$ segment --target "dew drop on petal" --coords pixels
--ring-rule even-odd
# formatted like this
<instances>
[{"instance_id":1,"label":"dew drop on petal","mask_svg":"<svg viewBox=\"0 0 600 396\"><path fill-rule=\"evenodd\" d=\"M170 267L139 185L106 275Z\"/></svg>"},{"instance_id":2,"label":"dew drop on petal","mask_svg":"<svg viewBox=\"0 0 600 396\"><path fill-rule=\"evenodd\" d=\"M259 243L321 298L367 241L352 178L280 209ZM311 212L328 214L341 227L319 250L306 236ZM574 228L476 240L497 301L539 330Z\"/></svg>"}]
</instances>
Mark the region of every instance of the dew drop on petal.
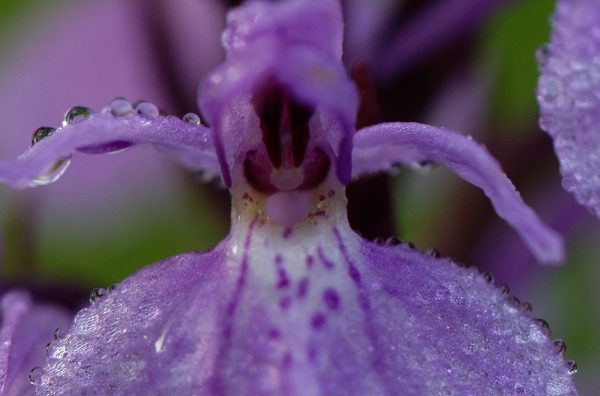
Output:
<instances>
[{"instance_id":1,"label":"dew drop on petal","mask_svg":"<svg viewBox=\"0 0 600 396\"><path fill-rule=\"evenodd\" d=\"M109 108L112 114L117 117L121 117L129 115L133 113L134 109L130 102L125 99L126 98L118 97L114 99L109 103Z\"/></svg>"},{"instance_id":2,"label":"dew drop on petal","mask_svg":"<svg viewBox=\"0 0 600 396\"><path fill-rule=\"evenodd\" d=\"M506 285L501 285L499 288L500 292L504 295L509 295L510 291L510 288Z\"/></svg>"},{"instance_id":3,"label":"dew drop on petal","mask_svg":"<svg viewBox=\"0 0 600 396\"><path fill-rule=\"evenodd\" d=\"M527 302L523 302L521 305L522 308L527 312L532 312L533 308L531 303Z\"/></svg>"},{"instance_id":4,"label":"dew drop on petal","mask_svg":"<svg viewBox=\"0 0 600 396\"><path fill-rule=\"evenodd\" d=\"M63 127L77 123L85 119L89 118L92 112L89 108L82 106L76 106L67 111L65 115L62 123Z\"/></svg>"},{"instance_id":5,"label":"dew drop on petal","mask_svg":"<svg viewBox=\"0 0 600 396\"><path fill-rule=\"evenodd\" d=\"M566 343L561 339L557 339L553 341L553 345L556 351L561 354L565 352L567 348L566 345Z\"/></svg>"},{"instance_id":6,"label":"dew drop on petal","mask_svg":"<svg viewBox=\"0 0 600 396\"><path fill-rule=\"evenodd\" d=\"M539 319L535 319L535 321L543 332L547 335L549 336L551 334L551 330L549 325L547 321L541 318L537 318Z\"/></svg>"},{"instance_id":7,"label":"dew drop on petal","mask_svg":"<svg viewBox=\"0 0 600 396\"><path fill-rule=\"evenodd\" d=\"M576 362L572 360L570 360L566 362L567 364L568 371L570 375L577 373L578 369Z\"/></svg>"},{"instance_id":8,"label":"dew drop on petal","mask_svg":"<svg viewBox=\"0 0 600 396\"><path fill-rule=\"evenodd\" d=\"M103 297L107 294L106 290L102 288L95 288L90 292L89 301L92 305L94 303Z\"/></svg>"},{"instance_id":9,"label":"dew drop on petal","mask_svg":"<svg viewBox=\"0 0 600 396\"><path fill-rule=\"evenodd\" d=\"M43 126L38 128L34 131L34 132L32 136L31 145L33 145L46 138L52 135L56 130L56 128Z\"/></svg>"},{"instance_id":10,"label":"dew drop on petal","mask_svg":"<svg viewBox=\"0 0 600 396\"><path fill-rule=\"evenodd\" d=\"M64 174L71 162L71 158L69 157L57 161L52 165L46 169L43 173L36 178L30 181L30 186L41 186L45 185L50 184L56 181Z\"/></svg>"},{"instance_id":11,"label":"dew drop on petal","mask_svg":"<svg viewBox=\"0 0 600 396\"><path fill-rule=\"evenodd\" d=\"M195 126L200 126L201 122L200 118L197 114L193 113L186 113L182 118L182 120L186 122Z\"/></svg>"},{"instance_id":12,"label":"dew drop on petal","mask_svg":"<svg viewBox=\"0 0 600 396\"><path fill-rule=\"evenodd\" d=\"M59 340L64 338L65 334L63 329L59 327L57 328L56 328L53 334L53 338L56 340Z\"/></svg>"},{"instance_id":13,"label":"dew drop on petal","mask_svg":"<svg viewBox=\"0 0 600 396\"><path fill-rule=\"evenodd\" d=\"M492 274L488 272L485 272L483 275L483 277L487 283L492 284L493 284L494 280L494 278Z\"/></svg>"},{"instance_id":14,"label":"dew drop on petal","mask_svg":"<svg viewBox=\"0 0 600 396\"><path fill-rule=\"evenodd\" d=\"M159 115L159 110L156 105L150 102L146 101L140 101L135 104L135 110L138 114L143 115L154 117L160 116Z\"/></svg>"},{"instance_id":15,"label":"dew drop on petal","mask_svg":"<svg viewBox=\"0 0 600 396\"><path fill-rule=\"evenodd\" d=\"M30 370L28 375L29 381L32 385L36 385L37 386L41 384L41 381L43 373L43 369L40 367L35 367Z\"/></svg>"}]
</instances>

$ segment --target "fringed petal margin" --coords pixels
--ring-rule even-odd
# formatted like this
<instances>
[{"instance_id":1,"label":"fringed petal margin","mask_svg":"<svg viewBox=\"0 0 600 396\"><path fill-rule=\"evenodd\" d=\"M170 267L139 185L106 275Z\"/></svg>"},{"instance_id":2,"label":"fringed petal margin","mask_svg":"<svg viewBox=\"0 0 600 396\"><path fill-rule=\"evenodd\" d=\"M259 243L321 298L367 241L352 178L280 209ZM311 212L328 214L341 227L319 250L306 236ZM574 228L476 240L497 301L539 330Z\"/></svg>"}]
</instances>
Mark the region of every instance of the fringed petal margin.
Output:
<instances>
[{"instance_id":1,"label":"fringed petal margin","mask_svg":"<svg viewBox=\"0 0 600 396\"><path fill-rule=\"evenodd\" d=\"M575 195L577 201L591 210L600 218L600 38L600 8L597 0L572 0L557 2L557 8L553 20L553 30L551 43L537 51L541 74L538 84L537 97L541 110L540 126L553 138L555 151L559 159L564 188Z\"/></svg>"},{"instance_id":2,"label":"fringed petal margin","mask_svg":"<svg viewBox=\"0 0 600 396\"><path fill-rule=\"evenodd\" d=\"M35 375L31 370L35 366L41 366L44 361L44 345L52 339L53 332L60 327L64 328L68 326L72 316L57 307L35 305L27 293L20 291L12 291L3 295L0 301L1 305L0 356L0 395L32 395L34 389L30 384L30 374Z\"/></svg>"},{"instance_id":3,"label":"fringed petal margin","mask_svg":"<svg viewBox=\"0 0 600 396\"><path fill-rule=\"evenodd\" d=\"M187 168L207 173L213 176L218 176L220 172L209 129L200 125L198 116L189 116L187 122L172 116L160 116L154 105L147 103L141 103L137 110L152 114L136 114L129 103L118 99L118 103L113 103L113 108L99 113L93 113L87 109L79 107L73 113L68 123L57 129L50 128L38 129L31 147L15 160L0 160L0 181L17 188L23 188L55 182L63 173L75 152L98 154L116 152L134 145L148 143L165 152Z\"/></svg>"},{"instance_id":4,"label":"fringed petal margin","mask_svg":"<svg viewBox=\"0 0 600 396\"><path fill-rule=\"evenodd\" d=\"M509 179L502 171L499 165L486 149L469 138L451 131L427 125L414 123L385 123L359 130L354 137L353 162L353 176L357 177L366 174L389 170L398 164L411 165L426 162L445 165L463 179L481 188L491 201L497 213L515 229L539 261L546 264L558 264L564 259L564 250L562 238L542 222L532 210L524 202Z\"/></svg>"}]
</instances>

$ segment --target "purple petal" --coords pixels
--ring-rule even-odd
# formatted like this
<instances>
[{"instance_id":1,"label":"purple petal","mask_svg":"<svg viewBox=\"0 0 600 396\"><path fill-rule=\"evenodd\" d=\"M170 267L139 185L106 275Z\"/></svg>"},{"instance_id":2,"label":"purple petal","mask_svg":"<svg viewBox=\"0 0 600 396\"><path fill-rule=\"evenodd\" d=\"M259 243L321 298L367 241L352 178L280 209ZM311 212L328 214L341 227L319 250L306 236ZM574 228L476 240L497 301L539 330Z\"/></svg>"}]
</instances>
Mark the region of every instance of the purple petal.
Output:
<instances>
[{"instance_id":1,"label":"purple petal","mask_svg":"<svg viewBox=\"0 0 600 396\"><path fill-rule=\"evenodd\" d=\"M539 50L539 61L542 75L539 80L537 96L541 109L540 126L552 136L555 150L559 159L564 188L575 194L578 202L594 211L600 218L600 128L600 40L600 9L597 2L592 0L557 1L557 7L553 20L553 31L551 44Z\"/></svg>"},{"instance_id":2,"label":"purple petal","mask_svg":"<svg viewBox=\"0 0 600 396\"><path fill-rule=\"evenodd\" d=\"M41 366L44 360L44 347L51 338L54 330L59 327L67 327L72 317L60 309L48 306L34 305L26 292L14 291L4 294L1 299L2 321L2 327L0 331L0 395L32 395L34 390L29 383L29 374L31 369L36 366Z\"/></svg>"},{"instance_id":3,"label":"purple petal","mask_svg":"<svg viewBox=\"0 0 600 396\"><path fill-rule=\"evenodd\" d=\"M283 2L250 2L230 12L224 38L227 55L226 61L212 73L203 88L199 100L202 109L215 133L215 145L221 164L225 184L231 187L231 175L233 166L257 138L251 131L259 133L257 124L254 128L252 123L256 118L249 103L253 92L269 81L276 81L298 100L323 114L328 120L327 135L322 137L332 148L337 159L337 175L344 184L350 180L350 159L351 139L358 103L357 93L340 60L341 52L342 19L339 3L332 0L313 2L302 0Z\"/></svg>"},{"instance_id":4,"label":"purple petal","mask_svg":"<svg viewBox=\"0 0 600 396\"><path fill-rule=\"evenodd\" d=\"M523 201L513 185L487 150L469 138L451 131L423 124L409 123L388 123L362 129L355 135L353 157L353 176L359 176L364 174L389 170L397 164L416 165L424 161L446 165L460 177L481 188L490 199L498 215L513 226L538 260L544 263L553 264L560 263L563 259L564 253L563 242L559 235L545 225Z\"/></svg>"},{"instance_id":5,"label":"purple petal","mask_svg":"<svg viewBox=\"0 0 600 396\"><path fill-rule=\"evenodd\" d=\"M155 393L256 395L260 394L310 395L421 394L576 394L566 363L554 349L544 329L473 270L459 267L447 260L435 259L405 246L376 245L361 240L345 226L333 229L326 217L289 231L266 222L236 223L232 236L211 252L186 254L159 263L132 276L79 313L66 337L54 344L40 381L40 394L141 394L151 389Z\"/></svg>"},{"instance_id":6,"label":"purple petal","mask_svg":"<svg viewBox=\"0 0 600 396\"><path fill-rule=\"evenodd\" d=\"M508 3L508 0L456 0L451 2L441 1L434 2L398 32L391 45L382 56L378 66L378 77L383 78L401 72L429 53L442 47L451 40L455 40L477 26L492 12L504 3Z\"/></svg>"},{"instance_id":7,"label":"purple petal","mask_svg":"<svg viewBox=\"0 0 600 396\"><path fill-rule=\"evenodd\" d=\"M123 100L118 100L111 103L113 114L109 112L91 114L87 119L59 128L49 136L36 143L16 160L0 160L0 181L8 183L17 188L24 188L55 181L61 175L73 154L77 151L88 153L103 153L117 151L130 146L145 143L151 143L159 149L166 152L185 166L195 170L199 170L218 175L219 169L208 128L186 122L171 116L132 115L133 109L129 103Z\"/></svg>"}]
</instances>

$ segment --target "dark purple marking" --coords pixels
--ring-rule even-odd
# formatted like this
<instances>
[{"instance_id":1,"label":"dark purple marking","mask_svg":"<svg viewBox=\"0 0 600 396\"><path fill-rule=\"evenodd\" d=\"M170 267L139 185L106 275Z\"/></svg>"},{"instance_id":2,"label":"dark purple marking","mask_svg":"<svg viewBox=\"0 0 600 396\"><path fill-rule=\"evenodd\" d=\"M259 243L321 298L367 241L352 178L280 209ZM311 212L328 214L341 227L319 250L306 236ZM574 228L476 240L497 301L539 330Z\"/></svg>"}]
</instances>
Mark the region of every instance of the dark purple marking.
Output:
<instances>
[{"instance_id":1,"label":"dark purple marking","mask_svg":"<svg viewBox=\"0 0 600 396\"><path fill-rule=\"evenodd\" d=\"M283 267L283 258L280 254L275 257L275 264L277 268L278 276L278 281L276 285L276 287L280 289L288 287L290 285L290 281L287 275L287 273Z\"/></svg>"},{"instance_id":2,"label":"dark purple marking","mask_svg":"<svg viewBox=\"0 0 600 396\"><path fill-rule=\"evenodd\" d=\"M328 308L331 310L336 310L339 308L340 304L340 299L338 294L335 290L331 288L327 288L323 293L323 300Z\"/></svg>"},{"instance_id":3,"label":"dark purple marking","mask_svg":"<svg viewBox=\"0 0 600 396\"><path fill-rule=\"evenodd\" d=\"M316 330L321 329L324 325L326 321L326 318L324 314L320 312L314 313L311 319L311 324L312 328Z\"/></svg>"},{"instance_id":4,"label":"dark purple marking","mask_svg":"<svg viewBox=\"0 0 600 396\"><path fill-rule=\"evenodd\" d=\"M298 285L298 289L297 296L301 299L305 297L307 293L309 285L309 279L305 277L300 280L300 281Z\"/></svg>"},{"instance_id":5,"label":"dark purple marking","mask_svg":"<svg viewBox=\"0 0 600 396\"><path fill-rule=\"evenodd\" d=\"M317 252L321 261L322 261L326 269L331 270L335 267L335 263L332 261L326 258L324 255L322 248L319 245Z\"/></svg>"},{"instance_id":6,"label":"dark purple marking","mask_svg":"<svg viewBox=\"0 0 600 396\"><path fill-rule=\"evenodd\" d=\"M324 217L326 216L326 212L324 210L320 209L309 214L309 217Z\"/></svg>"},{"instance_id":7,"label":"dark purple marking","mask_svg":"<svg viewBox=\"0 0 600 396\"><path fill-rule=\"evenodd\" d=\"M280 333L278 329L274 328L272 328L269 332L269 338L275 340L273 339L278 339L280 337Z\"/></svg>"},{"instance_id":8,"label":"dark purple marking","mask_svg":"<svg viewBox=\"0 0 600 396\"><path fill-rule=\"evenodd\" d=\"M314 263L314 257L310 255L307 255L306 258L306 264L307 268L312 268L312 267Z\"/></svg>"},{"instance_id":9,"label":"dark purple marking","mask_svg":"<svg viewBox=\"0 0 600 396\"><path fill-rule=\"evenodd\" d=\"M335 191L333 190L329 190L327 194L330 198L334 196L335 195Z\"/></svg>"},{"instance_id":10,"label":"dark purple marking","mask_svg":"<svg viewBox=\"0 0 600 396\"><path fill-rule=\"evenodd\" d=\"M283 357L282 362L283 367L287 369L288 368L292 366L293 360L292 354L290 352L286 352Z\"/></svg>"},{"instance_id":11,"label":"dark purple marking","mask_svg":"<svg viewBox=\"0 0 600 396\"><path fill-rule=\"evenodd\" d=\"M317 359L318 354L316 349L314 346L310 345L307 348L307 355L310 361L315 362Z\"/></svg>"},{"instance_id":12,"label":"dark purple marking","mask_svg":"<svg viewBox=\"0 0 600 396\"><path fill-rule=\"evenodd\" d=\"M286 240L291 236L293 231L292 227L286 227L283 233L283 239L287 239Z\"/></svg>"},{"instance_id":13,"label":"dark purple marking","mask_svg":"<svg viewBox=\"0 0 600 396\"><path fill-rule=\"evenodd\" d=\"M292 301L290 297L284 297L279 300L279 305L281 309L286 310L290 307Z\"/></svg>"}]
</instances>

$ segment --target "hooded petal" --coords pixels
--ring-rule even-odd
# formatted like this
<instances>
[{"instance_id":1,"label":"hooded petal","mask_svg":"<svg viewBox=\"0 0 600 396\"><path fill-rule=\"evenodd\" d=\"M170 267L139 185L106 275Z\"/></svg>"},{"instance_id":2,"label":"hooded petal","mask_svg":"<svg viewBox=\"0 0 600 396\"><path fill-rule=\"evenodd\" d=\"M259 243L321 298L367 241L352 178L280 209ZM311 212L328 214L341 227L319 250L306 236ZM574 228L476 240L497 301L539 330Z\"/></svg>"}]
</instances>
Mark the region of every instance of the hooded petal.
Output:
<instances>
[{"instance_id":1,"label":"hooded petal","mask_svg":"<svg viewBox=\"0 0 600 396\"><path fill-rule=\"evenodd\" d=\"M555 150L559 159L564 188L575 194L578 202L594 211L600 218L600 128L600 40L600 9L597 2L593 0L558 1L553 21L552 43L538 51L541 74L538 84L537 98L541 109L540 126L552 136Z\"/></svg>"},{"instance_id":2,"label":"hooded petal","mask_svg":"<svg viewBox=\"0 0 600 396\"><path fill-rule=\"evenodd\" d=\"M31 299L25 292L13 291L3 295L1 299L2 320L0 334L0 395L32 395L34 390L29 384L29 374L31 369L42 364L44 360L44 346L52 337L52 333L59 327L67 328L72 317L63 310L51 306L34 305Z\"/></svg>"},{"instance_id":3,"label":"hooded petal","mask_svg":"<svg viewBox=\"0 0 600 396\"><path fill-rule=\"evenodd\" d=\"M356 88L347 75L341 61L342 31L342 16L339 2L334 0L316 2L304 0L292 0L284 2L249 2L228 13L228 24L223 36L223 40L227 53L226 61L212 73L202 88L199 100L201 109L206 116L214 131L215 147L220 159L225 185L231 186L231 171L235 162L240 160L256 137L251 133L259 128L253 123L255 117L251 105L252 95L269 81L274 81L300 102L319 113L324 113L329 119L325 135L318 138L327 142L337 160L337 171L340 182L347 183L350 179L350 161L351 139L358 103Z\"/></svg>"},{"instance_id":4,"label":"hooded petal","mask_svg":"<svg viewBox=\"0 0 600 396\"><path fill-rule=\"evenodd\" d=\"M433 258L403 245L377 245L361 240L341 221L328 211L290 230L258 219L237 224L231 237L211 252L185 254L152 266L126 280L78 314L68 335L53 345L39 385L39 394L137 394L146 392L214 395L221 394L252 395L297 395L434 394L576 394L566 362L554 348L544 328L506 298L474 270L462 268L447 260Z\"/></svg>"},{"instance_id":5,"label":"hooded petal","mask_svg":"<svg viewBox=\"0 0 600 396\"><path fill-rule=\"evenodd\" d=\"M427 125L412 123L388 123L362 129L354 136L353 165L353 176L390 170L397 164L413 165L425 162L442 164L447 166L459 176L469 182L481 188L490 199L498 215L515 228L535 256L543 263L556 264L563 260L564 250L561 238L554 231L547 227L523 201L513 185L490 154L480 145L469 138L447 130Z\"/></svg>"},{"instance_id":6,"label":"hooded petal","mask_svg":"<svg viewBox=\"0 0 600 396\"><path fill-rule=\"evenodd\" d=\"M169 116L160 116L154 105L147 103L137 109L145 114L134 114L134 109L126 100L116 99L103 113L90 113L87 118L73 121L54 131L50 129L37 133L38 137L47 136L34 143L32 147L15 160L0 160L0 181L10 184L15 187L23 188L56 181L65 169L72 155L77 151L87 153L107 153L121 150L130 146L149 142L162 151L166 152L185 166L198 171L203 171L213 175L219 175L218 163L213 148L209 130L199 124L199 119L193 119L188 122ZM88 110L82 110L86 115Z\"/></svg>"}]
</instances>

